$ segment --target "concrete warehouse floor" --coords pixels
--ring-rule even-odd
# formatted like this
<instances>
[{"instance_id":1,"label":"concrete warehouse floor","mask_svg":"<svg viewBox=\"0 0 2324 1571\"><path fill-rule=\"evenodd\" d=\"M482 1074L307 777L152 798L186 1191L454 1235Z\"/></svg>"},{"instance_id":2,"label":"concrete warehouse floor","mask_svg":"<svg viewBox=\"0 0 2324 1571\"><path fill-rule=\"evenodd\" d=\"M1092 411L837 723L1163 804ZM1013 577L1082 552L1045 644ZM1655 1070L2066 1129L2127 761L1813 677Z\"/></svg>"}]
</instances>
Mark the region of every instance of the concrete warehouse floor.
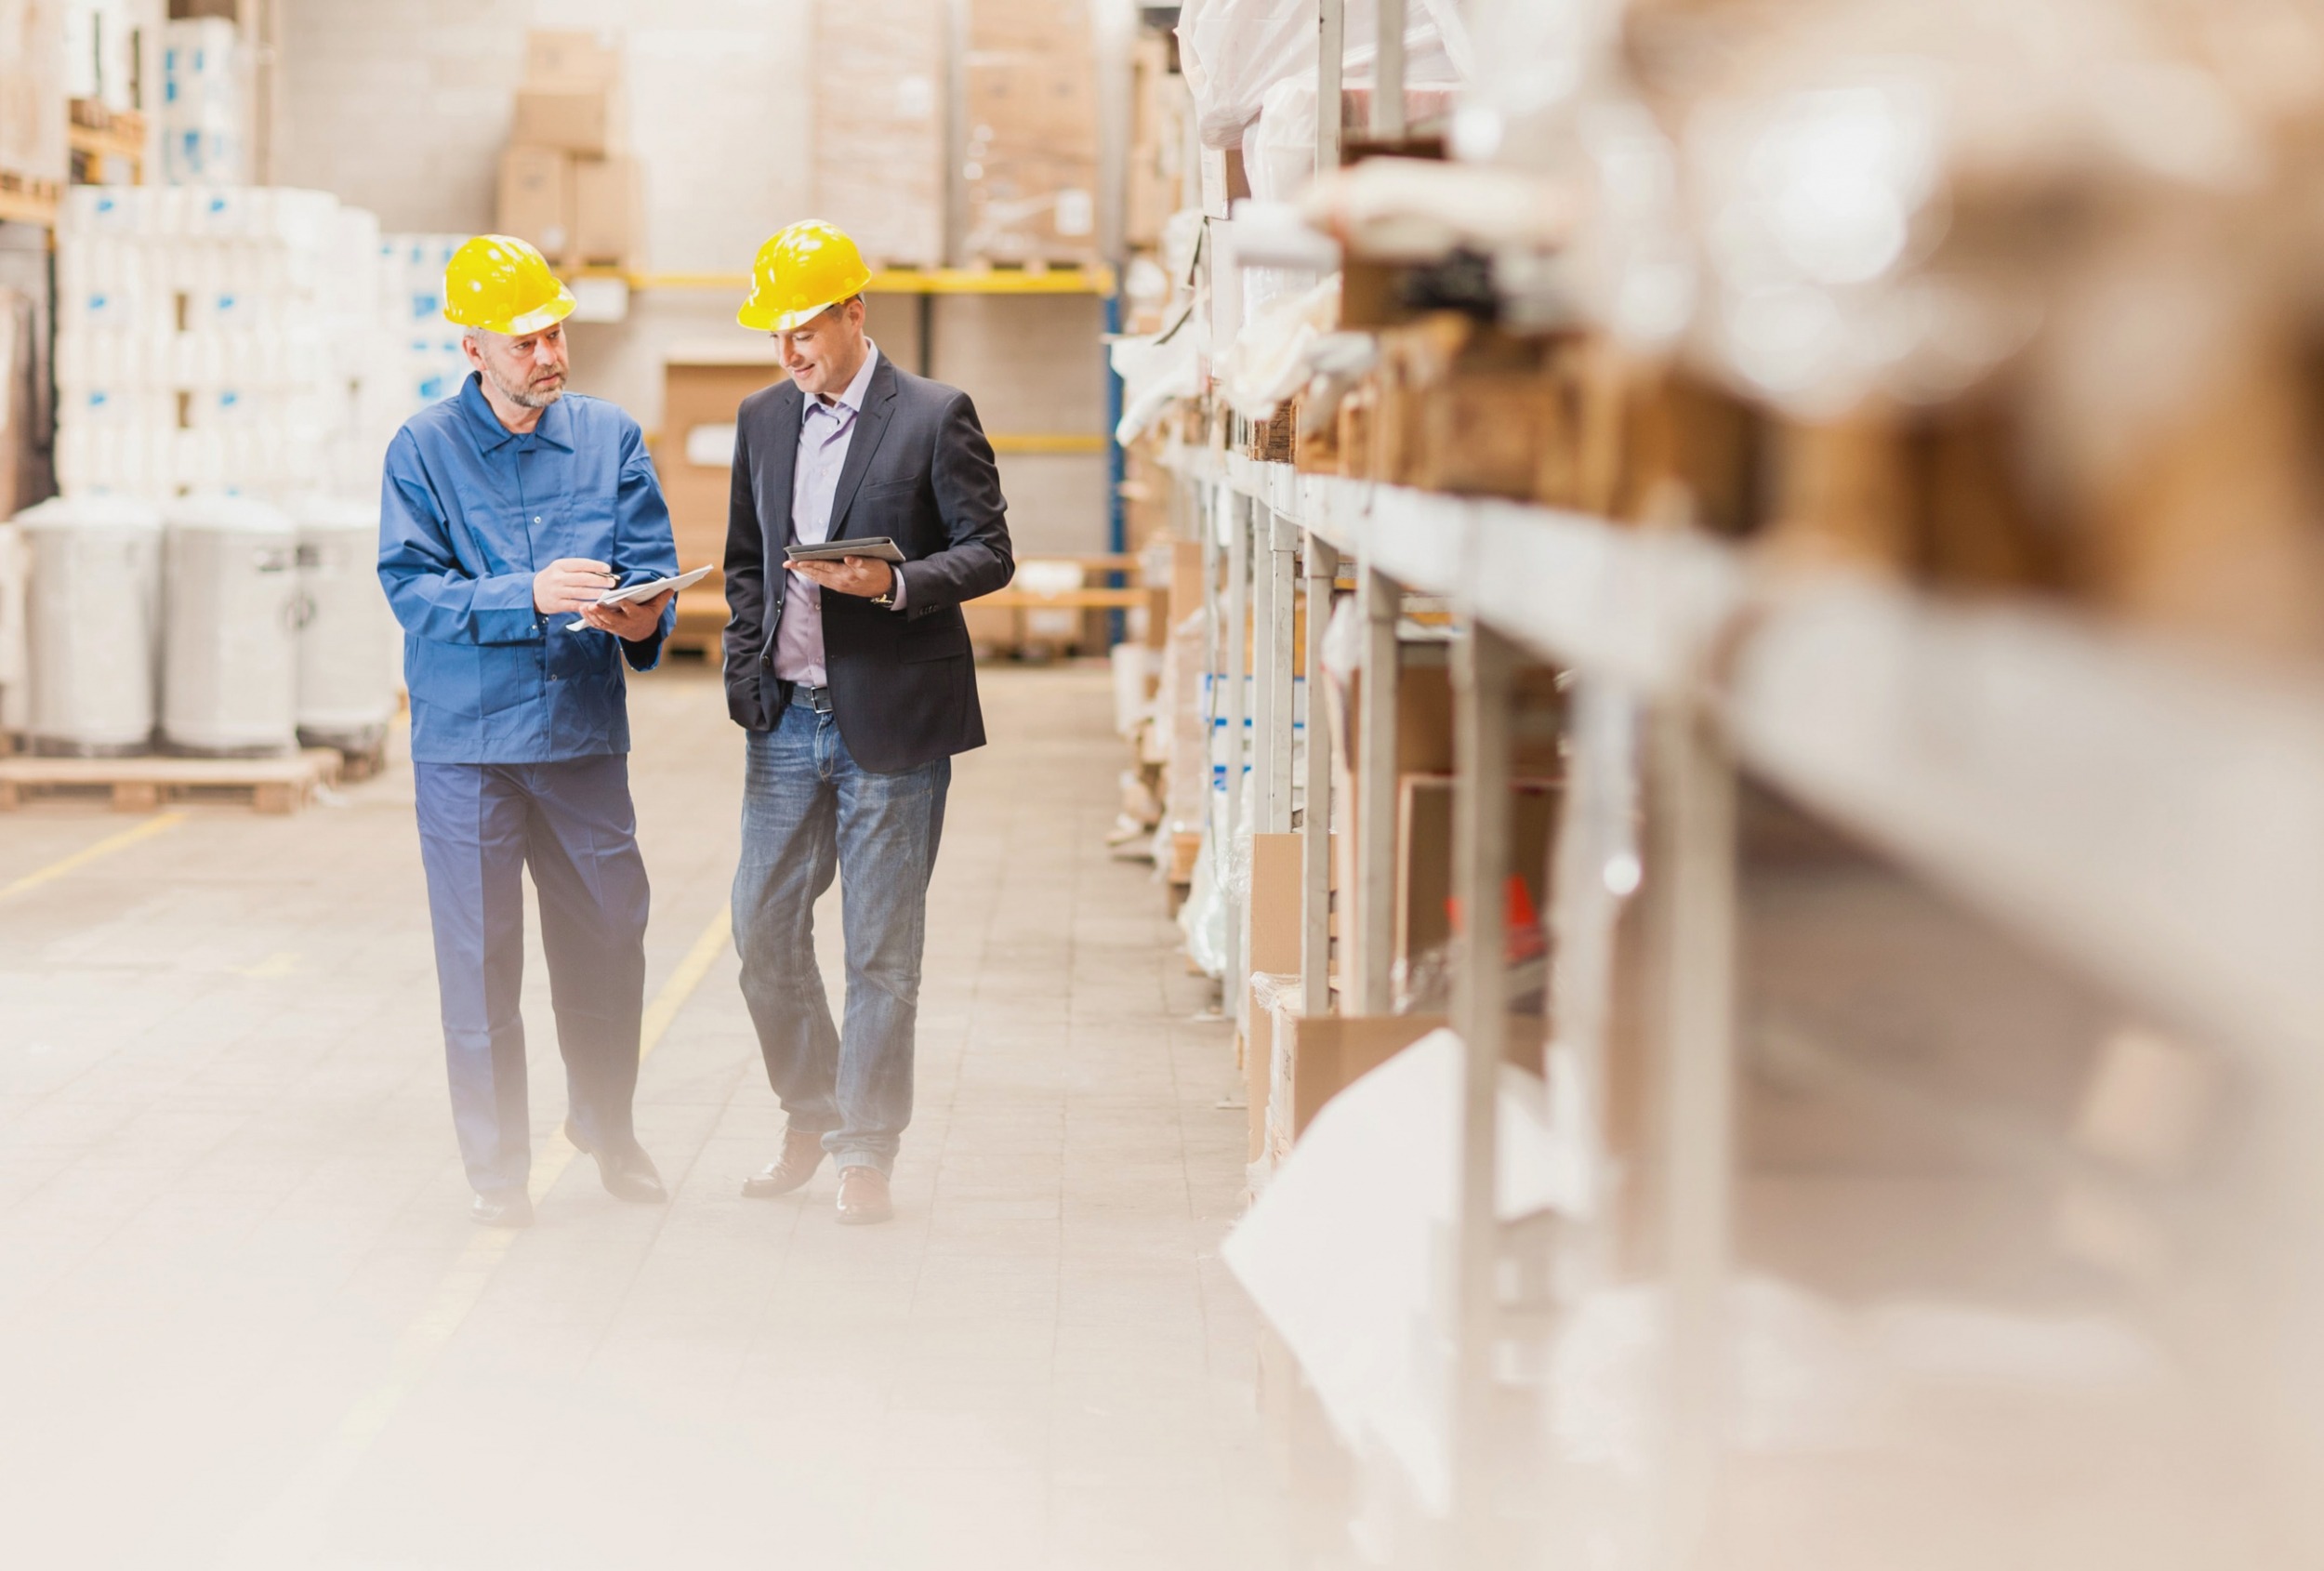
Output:
<instances>
[{"instance_id":1,"label":"concrete warehouse floor","mask_svg":"<svg viewBox=\"0 0 2324 1571\"><path fill-rule=\"evenodd\" d=\"M620 1206L553 1133L565 1109L537 946L528 972L539 1223L514 1236L470 1225L445 1102L431 956L405 768L289 821L205 806L45 878L42 870L146 825L81 806L42 804L0 821L0 1442L9 1563L26 1566L682 1566L1212 1568L1280 1564L1287 1534L1253 1406L1255 1317L1214 1256L1242 1187L1243 1113L1216 1105L1235 1083L1225 1027L1204 1021L1146 868L1106 856L1121 755L1102 669L988 670L983 680L995 746L959 760L932 898L916 1116L897 1173L899 1221L877 1230L837 1226L828 1168L800 1200L743 1201L741 1180L774 1153L783 1118L765 1084L721 923L735 846L740 745L712 672L678 664L633 685L634 782L654 895L639 1129L677 1196L668 1209ZM820 928L837 1001L837 890Z\"/></svg>"}]
</instances>

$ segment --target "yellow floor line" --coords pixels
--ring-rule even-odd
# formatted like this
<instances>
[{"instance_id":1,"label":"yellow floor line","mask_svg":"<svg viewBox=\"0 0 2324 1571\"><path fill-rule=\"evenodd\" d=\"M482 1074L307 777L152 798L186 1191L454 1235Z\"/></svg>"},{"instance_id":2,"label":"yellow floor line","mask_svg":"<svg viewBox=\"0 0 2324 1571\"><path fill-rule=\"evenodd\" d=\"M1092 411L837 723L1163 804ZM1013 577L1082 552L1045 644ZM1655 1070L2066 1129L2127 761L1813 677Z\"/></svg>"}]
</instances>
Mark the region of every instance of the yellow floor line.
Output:
<instances>
[{"instance_id":1,"label":"yellow floor line","mask_svg":"<svg viewBox=\"0 0 2324 1571\"><path fill-rule=\"evenodd\" d=\"M403 1402L416 1390L474 1306L522 1234L515 1230L479 1229L446 1273L424 1309L401 1336L386 1377L348 1409L333 1436L321 1446L285 1489L235 1535L218 1563L236 1571L309 1566L324 1512ZM729 943L731 913L721 906L642 1012L640 1059L653 1053L677 1016ZM535 1162L528 1188L535 1204L546 1197L577 1153L559 1129Z\"/></svg>"},{"instance_id":2,"label":"yellow floor line","mask_svg":"<svg viewBox=\"0 0 2324 1571\"><path fill-rule=\"evenodd\" d=\"M56 880L128 847L163 833L186 821L187 814L178 811L159 813L118 833L1 887L0 901L5 901Z\"/></svg>"}]
</instances>

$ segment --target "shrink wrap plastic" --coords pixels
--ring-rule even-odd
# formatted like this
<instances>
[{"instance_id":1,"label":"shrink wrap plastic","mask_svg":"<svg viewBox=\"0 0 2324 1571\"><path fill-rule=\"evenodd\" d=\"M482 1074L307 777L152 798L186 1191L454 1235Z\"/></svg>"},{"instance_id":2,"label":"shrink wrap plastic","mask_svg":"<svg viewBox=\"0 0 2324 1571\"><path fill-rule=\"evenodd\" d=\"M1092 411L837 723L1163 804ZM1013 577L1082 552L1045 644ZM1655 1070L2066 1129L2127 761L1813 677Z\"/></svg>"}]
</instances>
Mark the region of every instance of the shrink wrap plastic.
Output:
<instances>
[{"instance_id":1,"label":"shrink wrap plastic","mask_svg":"<svg viewBox=\"0 0 2324 1571\"><path fill-rule=\"evenodd\" d=\"M2090 343L2128 341L2133 323L2185 316L2187 271L2159 254L2128 267L2120 256L2168 210L2213 303L2233 315L2263 272L2297 237L2281 215L2304 198L2301 149L2324 117L2324 92L2310 63L2324 59L2324 20L2304 10L2233 0L2203 10L2087 0L1972 0L1939 7L1890 0L1837 0L1734 18L1739 7L1591 4L1495 7L1480 22L1476 70L1452 123L1456 155L1536 171L1568 190L1578 208L1573 242L1559 274L1586 314L1637 349L1674 349L1740 392L1816 423L1869 403L1928 404L1959 397L2058 330L2090 319L2102 291L2114 306ZM2191 379L2162 365L2131 367L2109 351L2113 371L2084 380L2112 389Z\"/></svg>"},{"instance_id":2,"label":"shrink wrap plastic","mask_svg":"<svg viewBox=\"0 0 2324 1571\"><path fill-rule=\"evenodd\" d=\"M324 192L271 188L73 188L60 216L58 254L59 482L67 495L109 492L164 499L193 488L288 494L320 488L360 495L375 492L387 441L410 406L389 398L394 340L381 316L380 242L375 218Z\"/></svg>"},{"instance_id":3,"label":"shrink wrap plastic","mask_svg":"<svg viewBox=\"0 0 2324 1571\"><path fill-rule=\"evenodd\" d=\"M1182 66L1195 100L1202 145L1218 151L1243 147L1248 129L1261 117L1270 89L1290 79L1306 77L1312 101L1316 62L1318 20L1314 0L1209 0L1184 7L1177 29ZM1427 86L1461 83L1474 73L1468 33L1453 0L1409 0L1406 35L1406 85ZM1350 86L1370 80L1376 53L1377 8L1371 0L1349 0L1346 9L1344 82Z\"/></svg>"},{"instance_id":4,"label":"shrink wrap plastic","mask_svg":"<svg viewBox=\"0 0 2324 1571\"><path fill-rule=\"evenodd\" d=\"M167 21L162 29L161 106L157 118L163 180L169 186L242 186L248 178L245 96L240 33L233 20L210 18Z\"/></svg>"}]
</instances>

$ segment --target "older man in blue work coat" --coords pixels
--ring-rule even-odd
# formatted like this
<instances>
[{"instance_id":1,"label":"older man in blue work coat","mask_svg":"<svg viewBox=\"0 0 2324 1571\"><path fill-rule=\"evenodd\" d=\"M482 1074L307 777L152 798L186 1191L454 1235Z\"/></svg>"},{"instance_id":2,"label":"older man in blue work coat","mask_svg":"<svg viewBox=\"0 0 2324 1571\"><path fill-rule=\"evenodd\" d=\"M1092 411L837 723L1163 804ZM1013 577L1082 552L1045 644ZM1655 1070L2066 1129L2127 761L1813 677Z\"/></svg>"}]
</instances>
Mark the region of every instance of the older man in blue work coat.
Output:
<instances>
[{"instance_id":1,"label":"older man in blue work coat","mask_svg":"<svg viewBox=\"0 0 2324 1571\"><path fill-rule=\"evenodd\" d=\"M385 465L379 574L405 637L417 815L434 934L455 1127L480 1223L519 1227L532 1220L525 1044L519 1005L523 951L522 870L529 865L539 898L552 1001L569 1088L568 1138L597 1159L606 1189L621 1199L657 1204L667 1195L633 1131L649 898L628 786L624 667L654 667L673 616L670 593L612 607L596 602L609 587L674 575L678 565L666 506L638 425L612 404L562 391L568 362L561 324L574 302L536 251L522 241L485 235L465 244L446 271L446 316L460 327L473 372L456 395L414 416L393 441Z\"/></svg>"}]
</instances>

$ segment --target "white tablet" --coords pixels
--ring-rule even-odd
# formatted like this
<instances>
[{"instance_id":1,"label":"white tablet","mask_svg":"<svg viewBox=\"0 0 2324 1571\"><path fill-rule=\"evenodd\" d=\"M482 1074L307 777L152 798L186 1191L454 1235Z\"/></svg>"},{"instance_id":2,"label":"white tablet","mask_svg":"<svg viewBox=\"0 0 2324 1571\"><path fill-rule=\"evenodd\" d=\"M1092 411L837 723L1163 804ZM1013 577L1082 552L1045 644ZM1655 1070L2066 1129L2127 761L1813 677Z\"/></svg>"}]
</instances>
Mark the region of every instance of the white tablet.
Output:
<instances>
[{"instance_id":1,"label":"white tablet","mask_svg":"<svg viewBox=\"0 0 2324 1571\"><path fill-rule=\"evenodd\" d=\"M667 590L677 591L692 587L713 571L713 566L706 565L677 575L618 587L601 596L596 603L605 605L652 599ZM585 630L588 625L577 620L567 624L566 630Z\"/></svg>"}]
</instances>

